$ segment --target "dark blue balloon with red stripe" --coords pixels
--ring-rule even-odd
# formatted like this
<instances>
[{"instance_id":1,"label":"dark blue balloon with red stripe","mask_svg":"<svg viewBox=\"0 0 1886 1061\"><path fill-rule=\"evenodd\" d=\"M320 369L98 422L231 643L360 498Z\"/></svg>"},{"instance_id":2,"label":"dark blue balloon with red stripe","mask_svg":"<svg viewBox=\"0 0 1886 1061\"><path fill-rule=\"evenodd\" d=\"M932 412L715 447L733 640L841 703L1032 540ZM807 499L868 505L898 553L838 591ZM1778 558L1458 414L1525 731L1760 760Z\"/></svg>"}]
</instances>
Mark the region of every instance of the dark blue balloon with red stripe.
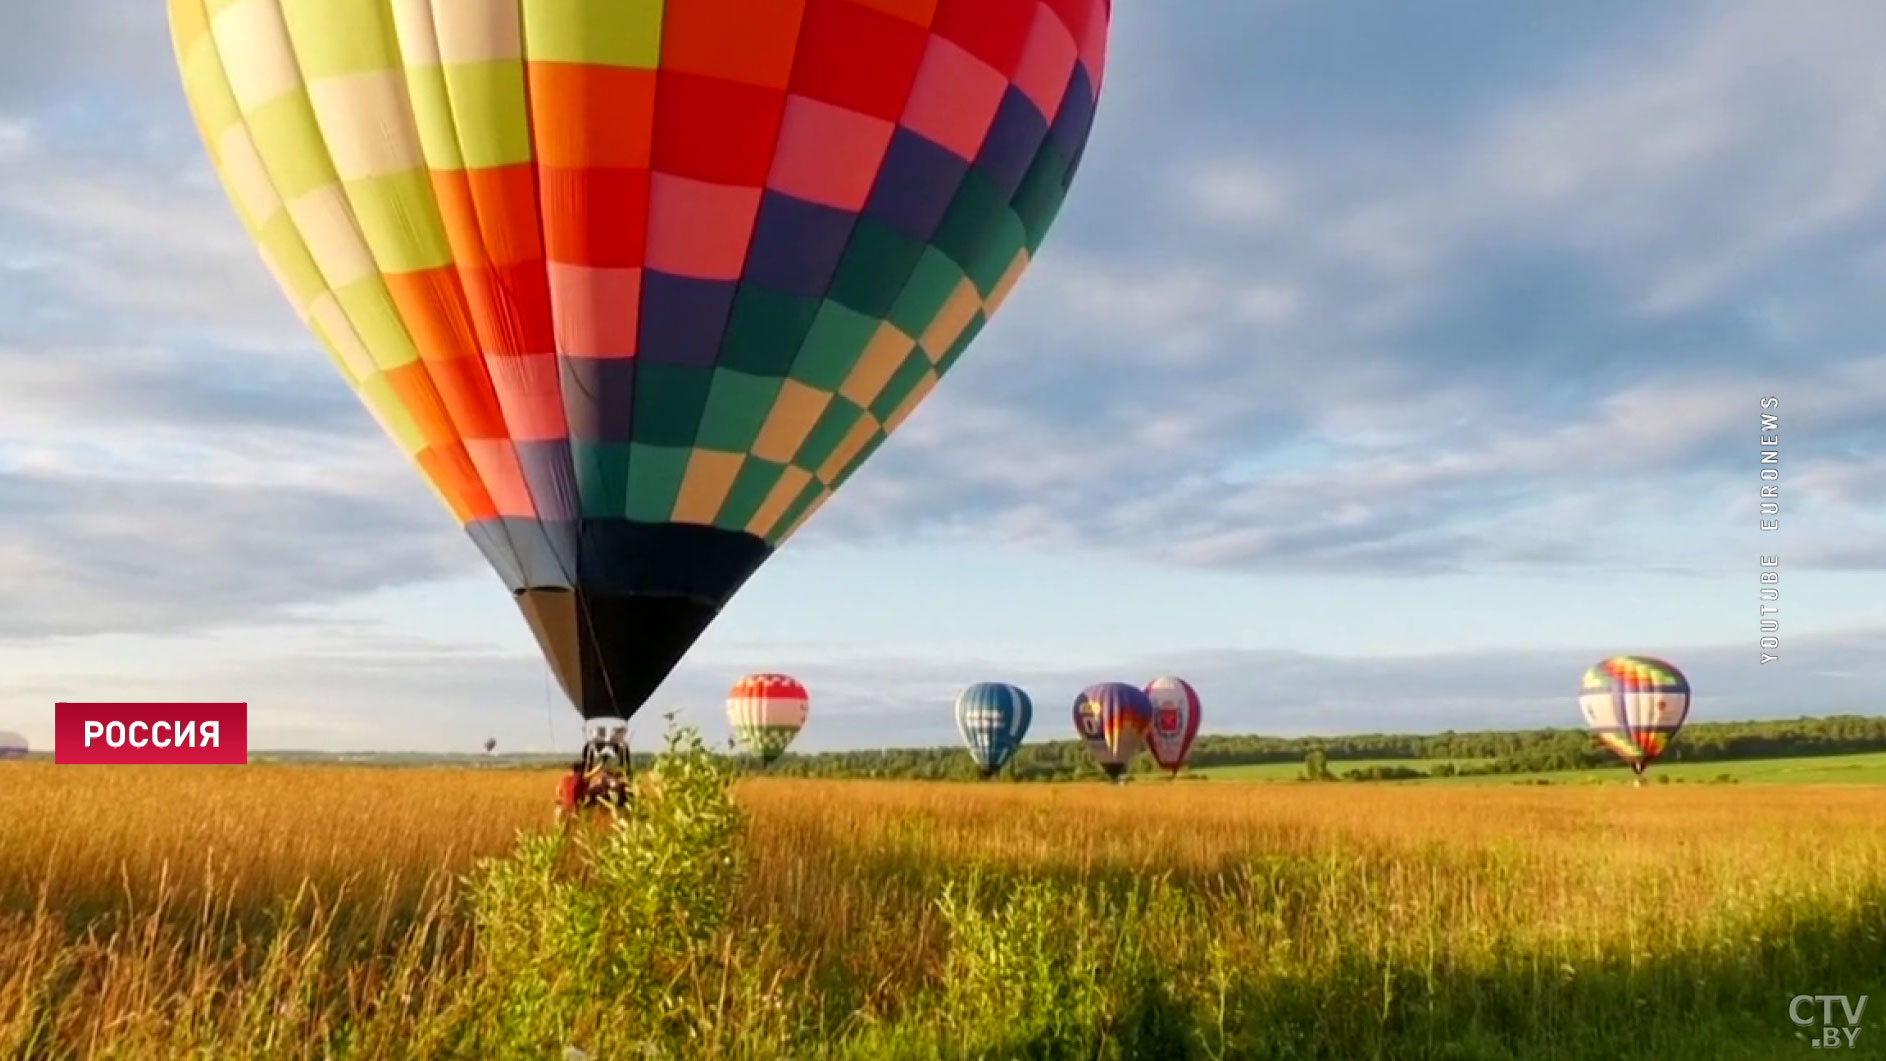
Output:
<instances>
[{"instance_id":1,"label":"dark blue balloon with red stripe","mask_svg":"<svg viewBox=\"0 0 1886 1061\"><path fill-rule=\"evenodd\" d=\"M1146 693L1138 687L1123 682L1108 682L1090 686L1081 693L1074 703L1074 719L1077 729L1107 776L1116 781L1120 780L1143 743L1152 719L1152 705Z\"/></svg>"}]
</instances>

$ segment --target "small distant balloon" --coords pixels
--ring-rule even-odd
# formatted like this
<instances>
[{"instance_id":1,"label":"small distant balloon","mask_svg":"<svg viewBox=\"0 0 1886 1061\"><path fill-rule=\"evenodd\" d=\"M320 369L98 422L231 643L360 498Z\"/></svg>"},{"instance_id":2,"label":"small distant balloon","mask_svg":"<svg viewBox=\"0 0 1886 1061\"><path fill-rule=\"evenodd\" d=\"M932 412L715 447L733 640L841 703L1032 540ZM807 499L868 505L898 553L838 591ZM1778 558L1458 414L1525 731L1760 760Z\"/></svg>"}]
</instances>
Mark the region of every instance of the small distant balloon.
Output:
<instances>
[{"instance_id":1,"label":"small distant balloon","mask_svg":"<svg viewBox=\"0 0 1886 1061\"><path fill-rule=\"evenodd\" d=\"M486 754L489 755L493 754L497 745L495 738L487 738L484 742L483 747Z\"/></svg>"},{"instance_id":2,"label":"small distant balloon","mask_svg":"<svg viewBox=\"0 0 1886 1061\"><path fill-rule=\"evenodd\" d=\"M1032 719L1032 703L1025 691L1011 684L990 682L972 684L960 694L955 703L955 714L958 730L985 779L992 777L1009 762L1022 743Z\"/></svg>"},{"instance_id":3,"label":"small distant balloon","mask_svg":"<svg viewBox=\"0 0 1886 1061\"><path fill-rule=\"evenodd\" d=\"M0 731L0 760L15 759L25 759L29 750L29 744L24 735L11 731Z\"/></svg>"},{"instance_id":4,"label":"small distant balloon","mask_svg":"<svg viewBox=\"0 0 1886 1061\"><path fill-rule=\"evenodd\" d=\"M1175 776L1184 765L1200 726L1200 702L1196 690L1182 678L1168 676L1154 679L1145 689L1151 710L1151 722L1147 740L1149 752L1158 764Z\"/></svg>"},{"instance_id":5,"label":"small distant balloon","mask_svg":"<svg viewBox=\"0 0 1886 1061\"><path fill-rule=\"evenodd\" d=\"M1117 782L1122 776L1143 742L1151 721L1151 703L1141 689L1120 681L1091 685L1076 698L1073 709L1074 725L1107 776Z\"/></svg>"},{"instance_id":6,"label":"small distant balloon","mask_svg":"<svg viewBox=\"0 0 1886 1061\"><path fill-rule=\"evenodd\" d=\"M760 673L746 676L735 683L729 695L727 705L729 720L737 740L765 764L770 764L780 757L806 723L809 712L809 694L800 682L786 674Z\"/></svg>"},{"instance_id":7,"label":"small distant balloon","mask_svg":"<svg viewBox=\"0 0 1886 1061\"><path fill-rule=\"evenodd\" d=\"M1587 670L1582 680L1580 704L1587 725L1600 740L1629 765L1640 780L1647 766L1663 755L1688 716L1691 691L1686 677L1674 666L1663 660L1639 656L1618 656L1605 659Z\"/></svg>"}]
</instances>

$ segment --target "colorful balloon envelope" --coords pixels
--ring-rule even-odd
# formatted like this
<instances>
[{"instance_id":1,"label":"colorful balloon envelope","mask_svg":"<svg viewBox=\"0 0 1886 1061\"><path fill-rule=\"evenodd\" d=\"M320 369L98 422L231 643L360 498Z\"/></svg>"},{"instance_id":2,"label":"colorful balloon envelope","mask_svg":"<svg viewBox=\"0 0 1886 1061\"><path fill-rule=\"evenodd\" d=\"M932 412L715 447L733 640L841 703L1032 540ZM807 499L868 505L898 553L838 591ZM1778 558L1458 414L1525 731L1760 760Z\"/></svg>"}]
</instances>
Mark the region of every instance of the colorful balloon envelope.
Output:
<instances>
[{"instance_id":1,"label":"colorful balloon envelope","mask_svg":"<svg viewBox=\"0 0 1886 1061\"><path fill-rule=\"evenodd\" d=\"M1690 705L1690 686L1685 676L1674 666L1662 660L1637 656L1622 656L1605 659L1588 670L1583 677L1580 704L1586 723L1601 741L1641 775L1648 764L1661 756L1684 722Z\"/></svg>"},{"instance_id":2,"label":"colorful balloon envelope","mask_svg":"<svg viewBox=\"0 0 1886 1061\"><path fill-rule=\"evenodd\" d=\"M765 764L770 764L781 756L806 723L809 712L809 696L803 685L792 677L780 674L762 673L746 676L734 684L729 695L727 705L730 724L738 741Z\"/></svg>"},{"instance_id":3,"label":"colorful balloon envelope","mask_svg":"<svg viewBox=\"0 0 1886 1061\"><path fill-rule=\"evenodd\" d=\"M1009 762L1022 743L1032 720L1032 703L1025 691L1012 684L985 682L971 685L960 694L955 703L955 717L959 731L984 779L992 777Z\"/></svg>"},{"instance_id":4,"label":"colorful balloon envelope","mask_svg":"<svg viewBox=\"0 0 1886 1061\"><path fill-rule=\"evenodd\" d=\"M1106 53L1111 0L167 0L173 41L187 97L212 163L268 267L350 386L463 526L514 597L560 683L585 718L630 718L754 571L849 478L948 372L1035 257L1079 166L1096 109Z\"/></svg>"},{"instance_id":5,"label":"colorful balloon envelope","mask_svg":"<svg viewBox=\"0 0 1886 1061\"><path fill-rule=\"evenodd\" d=\"M1119 780L1140 747L1151 721L1151 704L1142 690L1125 683L1112 682L1093 685L1082 692L1074 702L1073 715L1076 728L1109 778Z\"/></svg>"},{"instance_id":6,"label":"colorful balloon envelope","mask_svg":"<svg viewBox=\"0 0 1886 1061\"><path fill-rule=\"evenodd\" d=\"M1148 750L1158 764L1175 775L1184 765L1200 725L1200 702L1195 689L1182 679L1168 676L1155 679L1144 689L1150 705L1151 719L1147 736Z\"/></svg>"}]
</instances>

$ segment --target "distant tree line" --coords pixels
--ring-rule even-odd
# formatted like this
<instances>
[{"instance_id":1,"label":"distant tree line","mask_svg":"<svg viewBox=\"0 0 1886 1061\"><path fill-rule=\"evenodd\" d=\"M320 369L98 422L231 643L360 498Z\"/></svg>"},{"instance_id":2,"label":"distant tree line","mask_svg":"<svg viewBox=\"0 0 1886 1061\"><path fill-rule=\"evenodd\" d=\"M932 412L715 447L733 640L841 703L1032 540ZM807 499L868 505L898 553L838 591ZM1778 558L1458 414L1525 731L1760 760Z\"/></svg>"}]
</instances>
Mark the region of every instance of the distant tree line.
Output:
<instances>
[{"instance_id":1,"label":"distant tree line","mask_svg":"<svg viewBox=\"0 0 1886 1061\"><path fill-rule=\"evenodd\" d=\"M1526 730L1288 738L1253 735L1202 735L1194 745L1187 765L1201 767L1290 762L1306 763L1306 777L1313 775L1312 756L1323 765L1319 779L1379 780L1463 774L1518 774L1619 764L1585 729L1543 728ZM1661 762L1725 761L1886 751L1886 717L1847 716L1744 722L1697 722L1683 728ZM962 747L947 746L788 754L765 771L774 775L799 777L969 780L977 773ZM1067 740L1025 744L1003 774L1020 781L1054 781L1101 776L1084 742ZM1406 763L1342 769L1345 760L1394 760ZM1154 773L1158 767L1143 753L1134 761L1134 773Z\"/></svg>"}]
</instances>

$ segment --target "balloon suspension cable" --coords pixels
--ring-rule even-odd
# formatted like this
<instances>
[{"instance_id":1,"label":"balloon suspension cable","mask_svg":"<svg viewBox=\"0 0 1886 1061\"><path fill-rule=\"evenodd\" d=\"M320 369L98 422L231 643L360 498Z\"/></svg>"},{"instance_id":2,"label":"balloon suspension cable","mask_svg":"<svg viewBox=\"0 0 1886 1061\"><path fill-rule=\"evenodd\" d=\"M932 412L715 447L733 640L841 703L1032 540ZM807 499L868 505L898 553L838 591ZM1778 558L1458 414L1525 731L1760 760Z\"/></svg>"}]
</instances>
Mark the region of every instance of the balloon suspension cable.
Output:
<instances>
[{"instance_id":1,"label":"balloon suspension cable","mask_svg":"<svg viewBox=\"0 0 1886 1061\"><path fill-rule=\"evenodd\" d=\"M552 703L551 682L552 678L550 664L545 659L543 672L544 682L544 705L549 742L548 747L554 752L557 746L557 740Z\"/></svg>"}]
</instances>

